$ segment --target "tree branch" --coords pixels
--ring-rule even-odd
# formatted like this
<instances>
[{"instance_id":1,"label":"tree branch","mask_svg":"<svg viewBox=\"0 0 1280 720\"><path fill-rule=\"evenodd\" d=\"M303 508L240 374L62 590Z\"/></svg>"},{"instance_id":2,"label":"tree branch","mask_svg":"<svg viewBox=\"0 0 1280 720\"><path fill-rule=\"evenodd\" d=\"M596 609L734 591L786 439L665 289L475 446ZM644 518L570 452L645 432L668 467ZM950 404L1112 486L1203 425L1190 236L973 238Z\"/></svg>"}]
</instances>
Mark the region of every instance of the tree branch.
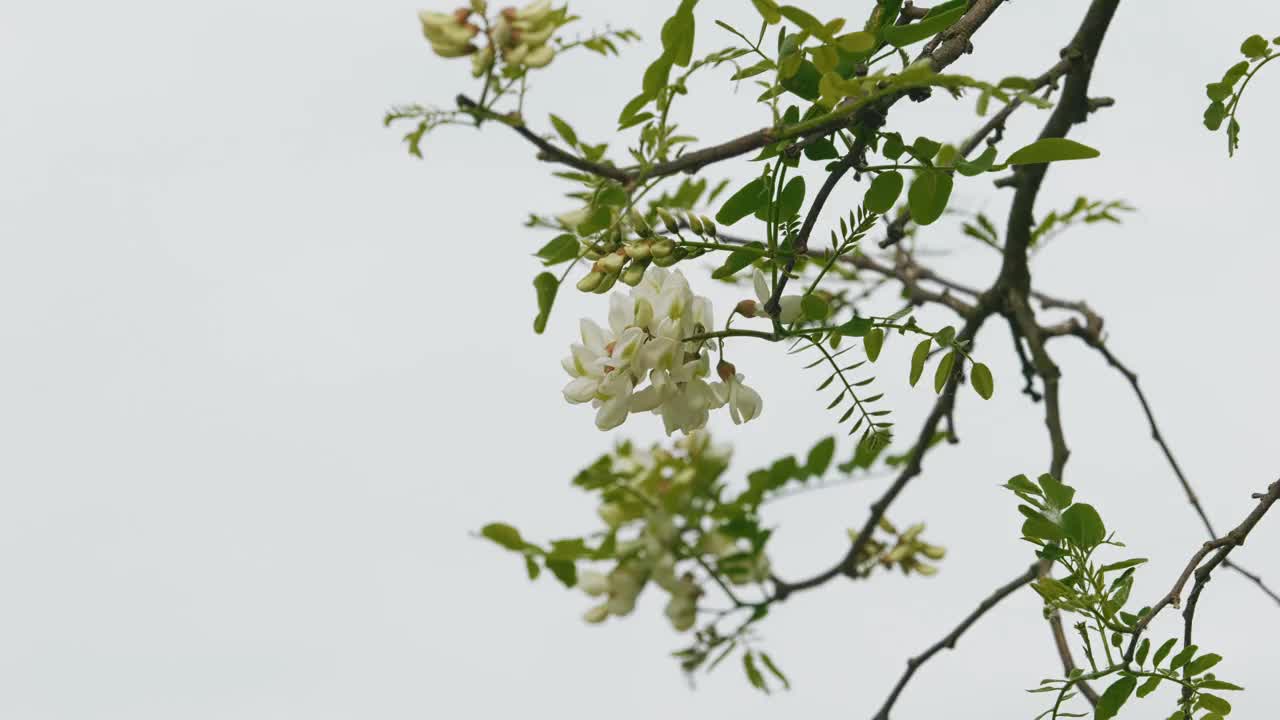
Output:
<instances>
[{"instance_id":1,"label":"tree branch","mask_svg":"<svg viewBox=\"0 0 1280 720\"><path fill-rule=\"evenodd\" d=\"M888 720L890 711L905 687L920 666L943 649L954 649L956 642L975 622L1002 600L1037 577L1039 570L1038 561L1011 581L1001 586L985 599L957 626L940 640L916 657L908 659L907 668L877 713L873 716L873 720Z\"/></svg>"}]
</instances>

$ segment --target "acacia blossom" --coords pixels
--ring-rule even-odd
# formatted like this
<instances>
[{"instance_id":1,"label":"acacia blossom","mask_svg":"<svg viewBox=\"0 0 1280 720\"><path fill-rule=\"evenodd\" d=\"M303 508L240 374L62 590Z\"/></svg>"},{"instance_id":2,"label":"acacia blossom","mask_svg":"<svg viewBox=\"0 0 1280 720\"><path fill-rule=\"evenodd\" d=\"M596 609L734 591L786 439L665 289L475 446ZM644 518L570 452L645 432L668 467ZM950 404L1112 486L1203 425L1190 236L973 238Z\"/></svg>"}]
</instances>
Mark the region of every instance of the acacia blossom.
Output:
<instances>
[{"instance_id":1,"label":"acacia blossom","mask_svg":"<svg viewBox=\"0 0 1280 720\"><path fill-rule=\"evenodd\" d=\"M580 322L581 342L571 345L570 354L561 364L572 379L562 390L567 402L578 404L591 403L597 411L596 426L605 431L621 425L630 413L651 412L661 417L668 436L678 430L687 434L706 425L711 410L730 404L730 414L735 423L747 422L760 414L760 395L742 384L742 375L722 378L724 382L710 383L710 342L685 340L715 327L710 300L693 294L682 272L651 267L636 287L611 294L607 329L586 318Z\"/></svg>"}]
</instances>

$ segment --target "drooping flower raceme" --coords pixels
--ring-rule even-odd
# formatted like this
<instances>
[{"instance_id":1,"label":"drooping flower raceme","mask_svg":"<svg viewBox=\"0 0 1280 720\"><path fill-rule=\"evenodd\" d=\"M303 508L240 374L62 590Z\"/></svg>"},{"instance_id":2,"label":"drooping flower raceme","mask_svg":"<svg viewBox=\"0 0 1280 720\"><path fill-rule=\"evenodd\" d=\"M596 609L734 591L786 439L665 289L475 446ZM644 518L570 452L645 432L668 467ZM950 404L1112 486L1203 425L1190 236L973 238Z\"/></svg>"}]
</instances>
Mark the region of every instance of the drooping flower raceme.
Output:
<instances>
[{"instance_id":1,"label":"drooping flower raceme","mask_svg":"<svg viewBox=\"0 0 1280 720\"><path fill-rule=\"evenodd\" d=\"M619 426L630 413L651 412L661 417L668 436L678 429L687 434L706 425L711 410L730 404L730 415L736 424L758 417L762 404L759 394L742 384L742 375L733 373L716 383L709 383L711 341L686 339L713 329L712 307L708 299L693 294L682 272L652 267L631 291L611 294L608 329L586 318L580 324L581 343L575 343L561 365L572 378L562 392L570 403L591 403L597 410L596 425L604 431Z\"/></svg>"}]
</instances>

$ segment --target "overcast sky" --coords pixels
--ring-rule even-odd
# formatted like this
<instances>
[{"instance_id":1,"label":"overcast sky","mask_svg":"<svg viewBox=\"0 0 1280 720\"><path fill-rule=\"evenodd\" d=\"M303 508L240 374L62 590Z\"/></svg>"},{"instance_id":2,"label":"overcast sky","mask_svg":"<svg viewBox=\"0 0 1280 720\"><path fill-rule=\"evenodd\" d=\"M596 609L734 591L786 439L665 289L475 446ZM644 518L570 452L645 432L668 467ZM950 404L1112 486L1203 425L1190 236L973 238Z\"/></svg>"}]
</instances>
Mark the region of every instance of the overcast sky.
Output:
<instances>
[{"instance_id":1,"label":"overcast sky","mask_svg":"<svg viewBox=\"0 0 1280 720\"><path fill-rule=\"evenodd\" d=\"M530 585L518 559L469 534L489 521L507 520L537 539L594 528L592 503L567 485L574 472L623 436L647 443L663 437L657 418L636 417L613 434L595 430L590 410L563 402L559 364L582 316L606 317L604 299L566 292L543 336L531 334L533 251L547 238L520 226L526 212L572 208L525 143L504 128L447 129L429 138L419 162L379 120L391 103L445 103L471 83L465 64L434 58L418 31L415 2L46 2L3 0L0 12L0 500L0 716L15 719L256 719L869 717L904 664L1032 559L1010 497L995 486L1014 474L1043 472L1049 458L1039 410L1020 396L1006 332L994 324L978 341L998 380L995 400L960 399L959 446L939 449L889 514L899 523L928 521L928 537L951 550L937 577L835 583L781 605L763 627L765 646L795 681L793 692L762 697L728 664L690 690L668 653L684 642L661 617L662 597L649 592L632 617L597 627L580 622L588 600L546 579ZM1252 0L1215 14L1192 2L1122 4L1096 70L1094 92L1117 100L1077 132L1104 156L1053 169L1039 201L1042 212L1084 195L1136 205L1125 225L1070 231L1036 259L1039 286L1063 297L1087 297L1106 318L1114 351L1139 371L1170 438L1219 527L1234 525L1280 468L1273 450L1277 398L1275 159L1280 152L1280 75L1261 75L1243 105L1242 153L1228 161L1222 137L1200 127L1204 83L1219 78L1245 34L1280 32L1275 3ZM1135 597L1157 599L1204 537L1120 378L1070 340L1052 347L1064 372L1064 421L1073 453L1066 475L1138 555L1155 559L1139 572ZM894 717L1033 717L1045 698L1022 692L1059 669L1034 595L1021 591L915 676ZM1274 684L1280 609L1235 575L1218 573L1199 610L1198 637L1226 657L1219 674L1251 689L1234 700L1240 717L1273 716L1280 705ZM835 430L810 377L775 346L745 344L734 359L765 396L764 417L742 428L716 420L718 438L738 445L732 472L740 475ZM554 110L591 141L613 140L614 119L655 53L651 45L610 61L557 62L537 75L527 115L538 128ZM999 10L955 69L988 78L1040 72L1054 62L1087 3L1021 0ZM775 568L796 578L833 563L884 480L776 504ZM750 87L734 95L724 72L710 73L678 107L681 125L709 142L767 123ZM892 122L906 134L959 139L976 125L971 100L897 106ZM978 284L989 282L997 259L942 220L927 235L935 265ZM581 26L632 26L653 40L671 3L578 2ZM916 427L932 393L906 387L904 343L889 343L881 383L904 429ZM1280 518L1266 518L1238 559L1280 585ZM699 9L699 51L728 43L712 18L752 20L749 3L718 0ZM958 184L956 206L1003 216L1009 198L979 177ZM1163 719L1174 701L1165 689L1125 716ZM1044 114L1018 113L1008 144L1032 138ZM739 296L692 273L695 290L727 303ZM708 171L740 182L756 170L742 160ZM850 180L835 193L835 207L853 207L863 190ZM822 2L813 12L831 18L850 3ZM1156 629L1176 633L1172 612Z\"/></svg>"}]
</instances>

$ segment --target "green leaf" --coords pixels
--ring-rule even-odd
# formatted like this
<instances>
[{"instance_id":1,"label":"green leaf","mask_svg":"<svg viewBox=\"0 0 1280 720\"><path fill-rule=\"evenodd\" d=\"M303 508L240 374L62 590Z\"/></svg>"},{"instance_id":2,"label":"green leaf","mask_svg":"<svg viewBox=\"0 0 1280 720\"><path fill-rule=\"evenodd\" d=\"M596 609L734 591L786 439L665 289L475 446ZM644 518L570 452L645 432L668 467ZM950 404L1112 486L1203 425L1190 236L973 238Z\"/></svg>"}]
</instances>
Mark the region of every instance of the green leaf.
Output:
<instances>
[{"instance_id":1,"label":"green leaf","mask_svg":"<svg viewBox=\"0 0 1280 720\"><path fill-rule=\"evenodd\" d=\"M839 153L834 143L828 139L822 139L806 146L804 150L804 154L807 159L815 161L834 159L839 157Z\"/></svg>"},{"instance_id":2,"label":"green leaf","mask_svg":"<svg viewBox=\"0 0 1280 720\"><path fill-rule=\"evenodd\" d=\"M578 143L576 133L570 125L562 119L554 114L550 114L550 119L553 126L562 139L570 146L576 146Z\"/></svg>"},{"instance_id":3,"label":"green leaf","mask_svg":"<svg viewBox=\"0 0 1280 720\"><path fill-rule=\"evenodd\" d=\"M1009 479L1003 486L1016 492L1021 492L1033 495L1041 495L1041 489L1031 482L1024 473Z\"/></svg>"},{"instance_id":4,"label":"green leaf","mask_svg":"<svg viewBox=\"0 0 1280 720\"><path fill-rule=\"evenodd\" d=\"M796 176L787 182L778 200L778 219L785 222L798 214L803 204L805 195L805 182L803 177Z\"/></svg>"},{"instance_id":5,"label":"green leaf","mask_svg":"<svg viewBox=\"0 0 1280 720\"><path fill-rule=\"evenodd\" d=\"M912 155L919 160L924 163L930 162L942 147L942 144L938 142L923 136L918 136L909 149Z\"/></svg>"},{"instance_id":6,"label":"green leaf","mask_svg":"<svg viewBox=\"0 0 1280 720\"><path fill-rule=\"evenodd\" d=\"M1116 570L1121 570L1140 565L1148 561L1146 558L1136 558L1109 564L1102 567L1101 570L1104 573Z\"/></svg>"},{"instance_id":7,"label":"green leaf","mask_svg":"<svg viewBox=\"0 0 1280 720\"><path fill-rule=\"evenodd\" d=\"M738 248L731 252L720 267L713 271L712 278L717 279L724 279L730 277L748 266L756 260L763 256L765 250L763 245L757 241Z\"/></svg>"},{"instance_id":8,"label":"green leaf","mask_svg":"<svg viewBox=\"0 0 1280 720\"><path fill-rule=\"evenodd\" d=\"M1139 699L1147 696L1157 688L1162 679L1160 676L1151 676L1136 690L1136 695Z\"/></svg>"},{"instance_id":9,"label":"green leaf","mask_svg":"<svg viewBox=\"0 0 1280 720\"><path fill-rule=\"evenodd\" d=\"M1206 84L1206 94L1209 99L1214 102L1221 102L1227 99L1232 93L1232 87L1226 83L1216 82Z\"/></svg>"},{"instance_id":10,"label":"green leaf","mask_svg":"<svg viewBox=\"0 0 1280 720\"><path fill-rule=\"evenodd\" d=\"M769 202L769 191L763 178L754 178L728 198L717 213L715 219L719 225L730 226L747 216L754 213Z\"/></svg>"},{"instance_id":11,"label":"green leaf","mask_svg":"<svg viewBox=\"0 0 1280 720\"><path fill-rule=\"evenodd\" d=\"M1212 102L1206 109L1203 116L1203 123L1208 130L1217 131L1221 126L1227 115L1226 108L1222 102Z\"/></svg>"},{"instance_id":12,"label":"green leaf","mask_svg":"<svg viewBox=\"0 0 1280 720\"><path fill-rule=\"evenodd\" d=\"M996 147L989 145L979 156L972 161L961 159L956 162L956 168L963 176L974 176L989 171L992 167L997 155Z\"/></svg>"},{"instance_id":13,"label":"green leaf","mask_svg":"<svg viewBox=\"0 0 1280 720\"><path fill-rule=\"evenodd\" d=\"M970 377L971 383L975 391L984 399L989 399L992 397L994 390L993 378L989 369L984 363L975 363L970 372Z\"/></svg>"},{"instance_id":14,"label":"green leaf","mask_svg":"<svg viewBox=\"0 0 1280 720\"><path fill-rule=\"evenodd\" d=\"M1194 654L1197 648L1197 645L1190 645L1185 647L1171 659L1169 668L1174 671L1186 664Z\"/></svg>"},{"instance_id":15,"label":"green leaf","mask_svg":"<svg viewBox=\"0 0 1280 720\"><path fill-rule=\"evenodd\" d=\"M612 214L608 206L602 204L594 208L585 220L574 229L581 236L587 236L592 234L609 226L612 221Z\"/></svg>"},{"instance_id":16,"label":"green leaf","mask_svg":"<svg viewBox=\"0 0 1280 720\"><path fill-rule=\"evenodd\" d=\"M1059 481L1051 475L1046 473L1039 476L1038 482L1048 502L1059 510L1066 509L1072 502L1075 490Z\"/></svg>"},{"instance_id":17,"label":"green leaf","mask_svg":"<svg viewBox=\"0 0 1280 720\"><path fill-rule=\"evenodd\" d=\"M537 251L536 256L544 260L544 265L549 266L565 262L576 258L579 250L579 243L574 235L566 233L557 236Z\"/></svg>"},{"instance_id":18,"label":"green leaf","mask_svg":"<svg viewBox=\"0 0 1280 720\"><path fill-rule=\"evenodd\" d=\"M944 356L939 362L935 371L934 384L936 393L941 393L951 375L952 371L957 355L956 351L951 351Z\"/></svg>"},{"instance_id":19,"label":"green leaf","mask_svg":"<svg viewBox=\"0 0 1280 720\"><path fill-rule=\"evenodd\" d=\"M863 341L866 355L872 362L876 361L882 349L885 337L884 329L876 328L866 334Z\"/></svg>"},{"instance_id":20,"label":"green leaf","mask_svg":"<svg viewBox=\"0 0 1280 720\"><path fill-rule=\"evenodd\" d=\"M1064 538L1063 532L1060 527L1041 515L1026 518L1020 530L1024 536L1049 541L1058 541Z\"/></svg>"},{"instance_id":21,"label":"green leaf","mask_svg":"<svg viewBox=\"0 0 1280 720\"><path fill-rule=\"evenodd\" d=\"M1042 138L1014 152L1006 161L1006 165L1018 165L1046 163L1050 162L1094 158L1101 155L1098 150L1066 138Z\"/></svg>"},{"instance_id":22,"label":"green leaf","mask_svg":"<svg viewBox=\"0 0 1280 720\"><path fill-rule=\"evenodd\" d=\"M900 195L904 185L904 179L900 172L893 171L879 173L871 182L864 196L863 202L865 209L876 213L883 214L892 210Z\"/></svg>"},{"instance_id":23,"label":"green leaf","mask_svg":"<svg viewBox=\"0 0 1280 720\"><path fill-rule=\"evenodd\" d=\"M1158 667L1160 664L1168 655L1177 642L1176 638L1170 638L1157 649L1152 661L1153 666Z\"/></svg>"},{"instance_id":24,"label":"green leaf","mask_svg":"<svg viewBox=\"0 0 1280 720\"><path fill-rule=\"evenodd\" d=\"M843 336L854 337L862 337L867 335L872 328L872 322L869 318L855 317L836 328L834 331Z\"/></svg>"},{"instance_id":25,"label":"green leaf","mask_svg":"<svg viewBox=\"0 0 1280 720\"><path fill-rule=\"evenodd\" d=\"M1229 714L1232 708L1231 704L1226 700L1218 696L1206 693L1200 693L1197 707L1222 715Z\"/></svg>"},{"instance_id":26,"label":"green leaf","mask_svg":"<svg viewBox=\"0 0 1280 720\"><path fill-rule=\"evenodd\" d=\"M577 585L577 580L576 567L574 561L557 558L548 557L545 561L546 566L565 587L572 588Z\"/></svg>"},{"instance_id":27,"label":"green leaf","mask_svg":"<svg viewBox=\"0 0 1280 720\"><path fill-rule=\"evenodd\" d=\"M828 468L833 457L835 446L834 437L828 437L821 440L811 448L807 456L805 467L806 472L812 476L822 476Z\"/></svg>"},{"instance_id":28,"label":"green leaf","mask_svg":"<svg viewBox=\"0 0 1280 720\"><path fill-rule=\"evenodd\" d=\"M814 321L820 321L824 319L828 316L830 309L828 303L820 297L812 294L804 295L801 302L802 312L807 319Z\"/></svg>"},{"instance_id":29,"label":"green leaf","mask_svg":"<svg viewBox=\"0 0 1280 720\"><path fill-rule=\"evenodd\" d=\"M772 0L751 0L754 6L767 24L776 24L782 19L778 5Z\"/></svg>"},{"instance_id":30,"label":"green leaf","mask_svg":"<svg viewBox=\"0 0 1280 720\"><path fill-rule=\"evenodd\" d=\"M1140 667L1142 666L1150 650L1150 639L1144 638L1139 646L1135 656L1135 660Z\"/></svg>"},{"instance_id":31,"label":"green leaf","mask_svg":"<svg viewBox=\"0 0 1280 720\"><path fill-rule=\"evenodd\" d=\"M1194 676L1203 673L1217 664L1222 660L1222 656L1212 653L1208 653L1197 658L1188 664L1186 672L1190 675Z\"/></svg>"},{"instance_id":32,"label":"green leaf","mask_svg":"<svg viewBox=\"0 0 1280 720\"><path fill-rule=\"evenodd\" d=\"M929 337L918 344L913 352L910 369L909 383L913 388L920 378L931 347L932 341Z\"/></svg>"},{"instance_id":33,"label":"green leaf","mask_svg":"<svg viewBox=\"0 0 1280 720\"><path fill-rule=\"evenodd\" d=\"M940 348L950 347L954 341L956 334L955 327L950 325L943 328L934 334L933 339Z\"/></svg>"},{"instance_id":34,"label":"green leaf","mask_svg":"<svg viewBox=\"0 0 1280 720\"><path fill-rule=\"evenodd\" d=\"M517 529L507 524L501 523L491 523L481 528L481 535L507 549L514 551L523 551L526 545Z\"/></svg>"},{"instance_id":35,"label":"green leaf","mask_svg":"<svg viewBox=\"0 0 1280 720\"><path fill-rule=\"evenodd\" d=\"M693 8L697 0L683 0L676 13L664 23L661 33L661 38L664 49L664 56L669 58L676 66L687 67L691 60L694 43L695 31L695 20Z\"/></svg>"},{"instance_id":36,"label":"green leaf","mask_svg":"<svg viewBox=\"0 0 1280 720\"><path fill-rule=\"evenodd\" d=\"M782 682L785 689L790 689L790 684L788 679L782 672L767 653L760 652L760 658L766 667L778 680Z\"/></svg>"},{"instance_id":37,"label":"green leaf","mask_svg":"<svg viewBox=\"0 0 1280 720\"><path fill-rule=\"evenodd\" d=\"M1240 48L1240 52L1247 57L1253 59L1265 56L1268 50L1268 44L1265 38L1260 35L1255 34L1247 38L1242 44Z\"/></svg>"},{"instance_id":38,"label":"green leaf","mask_svg":"<svg viewBox=\"0 0 1280 720\"><path fill-rule=\"evenodd\" d=\"M908 206L914 221L919 225L929 225L938 219L946 208L952 189L953 180L949 174L933 170L920 172L914 180L908 193Z\"/></svg>"},{"instance_id":39,"label":"green leaf","mask_svg":"<svg viewBox=\"0 0 1280 720\"><path fill-rule=\"evenodd\" d=\"M1088 504L1079 503L1071 506L1062 514L1064 531L1069 538L1079 546L1085 548L1092 548L1102 543L1106 536L1105 528L1100 517L1094 508Z\"/></svg>"},{"instance_id":40,"label":"green leaf","mask_svg":"<svg viewBox=\"0 0 1280 720\"><path fill-rule=\"evenodd\" d=\"M533 282L536 293L538 312L534 321L534 327L535 333L541 334L544 330L558 290L559 282L555 275L549 272L543 272L536 276Z\"/></svg>"},{"instance_id":41,"label":"green leaf","mask_svg":"<svg viewBox=\"0 0 1280 720\"><path fill-rule=\"evenodd\" d=\"M965 13L967 3L963 2L957 3L944 3L944 5L956 5L944 10L939 10L940 6L932 8L926 17L916 22L905 25L889 25L882 28L881 33L883 40L899 48L908 46L932 36L945 29L961 17Z\"/></svg>"},{"instance_id":42,"label":"green leaf","mask_svg":"<svg viewBox=\"0 0 1280 720\"><path fill-rule=\"evenodd\" d=\"M842 51L853 54L860 54L868 52L876 47L877 41L875 34L864 31L859 31L847 34L837 39L837 43Z\"/></svg>"},{"instance_id":43,"label":"green leaf","mask_svg":"<svg viewBox=\"0 0 1280 720\"><path fill-rule=\"evenodd\" d=\"M830 35L819 20L807 12L795 6L788 5L780 8L781 15L795 24L803 30L816 37L830 40Z\"/></svg>"},{"instance_id":44,"label":"green leaf","mask_svg":"<svg viewBox=\"0 0 1280 720\"><path fill-rule=\"evenodd\" d=\"M1232 683L1215 679L1211 679L1199 683L1199 687L1203 689L1207 689L1231 691L1241 691L1245 688Z\"/></svg>"},{"instance_id":45,"label":"green leaf","mask_svg":"<svg viewBox=\"0 0 1280 720\"><path fill-rule=\"evenodd\" d=\"M1100 698L1095 709L1095 720L1108 720L1116 716L1120 709L1129 698L1133 692L1137 682L1135 676L1123 677L1110 685L1104 692Z\"/></svg>"},{"instance_id":46,"label":"green leaf","mask_svg":"<svg viewBox=\"0 0 1280 720\"><path fill-rule=\"evenodd\" d=\"M768 688L762 675L755 664L752 652L744 652L743 657L743 663L744 671L750 683L756 688L768 694Z\"/></svg>"}]
</instances>

